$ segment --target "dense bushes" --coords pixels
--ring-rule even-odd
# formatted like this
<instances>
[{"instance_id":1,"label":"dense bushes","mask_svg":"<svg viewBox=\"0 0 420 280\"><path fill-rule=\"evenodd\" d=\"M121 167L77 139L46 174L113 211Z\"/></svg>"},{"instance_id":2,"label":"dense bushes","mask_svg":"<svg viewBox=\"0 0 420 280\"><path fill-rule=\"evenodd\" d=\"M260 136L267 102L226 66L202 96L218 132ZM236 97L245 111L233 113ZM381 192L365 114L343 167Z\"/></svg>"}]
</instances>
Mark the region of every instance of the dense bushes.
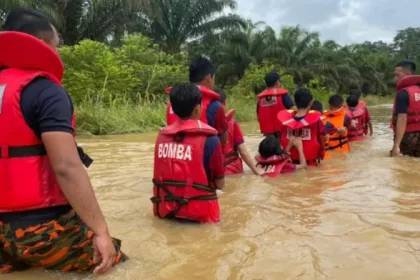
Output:
<instances>
[{"instance_id":1,"label":"dense bushes","mask_svg":"<svg viewBox=\"0 0 420 280\"><path fill-rule=\"evenodd\" d=\"M79 133L90 134L108 134L131 133L152 130L156 129L165 123L165 109L168 98L164 92L165 88L179 82L187 81L188 68L187 57L181 54L170 55L159 50L156 45L152 45L148 38L140 35L128 35L120 48L112 49L103 43L85 40L72 47L62 47L60 53L66 66L64 84L76 105ZM255 114L256 94L265 89L263 77L267 73L276 69L282 76L281 85L293 92L296 88L293 77L289 75L279 66L265 62L260 65L252 64L245 72L243 77L236 85L225 88L228 94L228 106L242 109L237 111L236 117L241 121L248 121L255 120ZM312 91L316 99L326 102L330 93L323 85L321 76L310 81L308 86Z\"/></svg>"}]
</instances>

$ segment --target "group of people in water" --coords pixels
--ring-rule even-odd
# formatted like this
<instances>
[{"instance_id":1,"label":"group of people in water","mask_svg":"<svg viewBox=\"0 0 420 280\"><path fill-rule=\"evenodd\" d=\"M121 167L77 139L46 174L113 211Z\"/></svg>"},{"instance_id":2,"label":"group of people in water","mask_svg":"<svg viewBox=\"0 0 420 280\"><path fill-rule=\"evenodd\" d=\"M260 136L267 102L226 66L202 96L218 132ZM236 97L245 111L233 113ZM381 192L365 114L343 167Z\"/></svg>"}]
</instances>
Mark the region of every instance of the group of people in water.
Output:
<instances>
[{"instance_id":1,"label":"group of people in water","mask_svg":"<svg viewBox=\"0 0 420 280\"><path fill-rule=\"evenodd\" d=\"M190 64L189 83L179 84L165 90L171 98L167 108L167 126L161 129L155 145L154 181L154 195L152 199L155 215L164 218L203 223L220 221L220 213L215 189L224 189L224 176L243 173L243 160L255 175L272 177L306 168L310 166L317 167L322 161L332 157L331 151L350 153L350 143L354 141L363 141L366 135L373 135L373 127L366 103L360 100L360 90L352 90L345 103L341 95L334 95L329 98L329 110L324 111L322 102L314 99L310 90L305 88L297 89L292 100L287 89L281 88L279 74L274 72L267 74L264 79L267 89L258 95L257 112L260 130L264 137L259 145L258 154L254 161L247 150L240 126L234 118L234 108L226 112L227 94L221 89L214 90L216 70L209 60L201 56Z\"/></svg>"},{"instance_id":2,"label":"group of people in water","mask_svg":"<svg viewBox=\"0 0 420 280\"><path fill-rule=\"evenodd\" d=\"M86 272L105 273L114 265L129 259L121 250L121 241L110 236L108 227L96 198L86 170L92 161L75 142L76 123L73 105L62 85L64 66L58 54L59 36L52 20L40 13L25 9L14 9L8 15L0 38L0 274L34 267L65 272ZM310 90L303 88L296 89L293 102L287 89L281 88L279 74L270 72L265 78L267 89L258 95L257 114L263 139L259 145L258 154L254 160L247 150L241 128L234 118L234 109L226 112L227 94L222 90L215 90L215 68L207 58L199 57L190 64L188 83L179 84L167 89L170 101L167 108L167 125L159 130L155 146L152 203L155 216L184 222L215 223L221 221L217 191L224 188L226 175L243 173L243 160L255 175L272 177L310 167L316 167L324 160L334 156L332 152L350 152L351 141L364 141L365 136L374 134L367 106L358 90L351 91L345 101L340 95L330 96L328 110L324 112L322 103L314 99ZM391 156L406 155L420 157L420 76L415 75L416 65L410 61L403 61L397 64L395 71L397 91L391 125L395 136Z\"/></svg>"}]
</instances>

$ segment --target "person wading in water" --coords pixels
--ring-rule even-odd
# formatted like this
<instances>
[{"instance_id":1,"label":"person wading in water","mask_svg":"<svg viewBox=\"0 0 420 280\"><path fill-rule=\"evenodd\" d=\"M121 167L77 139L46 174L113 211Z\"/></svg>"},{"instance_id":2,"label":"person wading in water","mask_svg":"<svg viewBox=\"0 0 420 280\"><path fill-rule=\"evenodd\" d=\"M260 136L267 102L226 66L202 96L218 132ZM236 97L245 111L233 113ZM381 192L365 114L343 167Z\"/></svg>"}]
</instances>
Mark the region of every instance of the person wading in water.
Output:
<instances>
[{"instance_id":1,"label":"person wading in water","mask_svg":"<svg viewBox=\"0 0 420 280\"><path fill-rule=\"evenodd\" d=\"M121 241L111 238L107 224L99 206L87 173L83 165L89 166L92 161L75 143L75 119L73 105L69 96L61 84L64 68L57 51L59 44L59 39L56 29L48 18L41 14L30 10L14 9L9 13L4 26L5 32L0 32L0 105L0 273L38 267L49 270L105 273L115 264L128 259L120 250Z\"/></svg>"}]
</instances>

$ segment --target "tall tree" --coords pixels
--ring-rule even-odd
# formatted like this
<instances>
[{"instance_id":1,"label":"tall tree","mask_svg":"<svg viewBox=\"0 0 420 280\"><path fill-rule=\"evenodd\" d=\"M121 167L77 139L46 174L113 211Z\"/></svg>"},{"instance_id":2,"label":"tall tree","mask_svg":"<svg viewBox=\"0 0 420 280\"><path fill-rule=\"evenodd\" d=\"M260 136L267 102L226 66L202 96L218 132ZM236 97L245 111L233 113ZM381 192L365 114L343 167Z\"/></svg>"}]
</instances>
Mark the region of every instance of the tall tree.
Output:
<instances>
[{"instance_id":1,"label":"tall tree","mask_svg":"<svg viewBox=\"0 0 420 280\"><path fill-rule=\"evenodd\" d=\"M210 32L217 32L229 27L246 25L240 16L233 14L225 15L221 13L227 8L236 8L236 0L145 0L143 7L134 20L129 31L139 32L151 38L165 50L171 53L175 53L179 52L189 43L200 38L204 35Z\"/></svg>"},{"instance_id":2,"label":"tall tree","mask_svg":"<svg viewBox=\"0 0 420 280\"><path fill-rule=\"evenodd\" d=\"M136 12L141 6L143 0L47 0L2 0L0 3L0 16L3 15L3 20L5 15L11 8L18 7L31 8L42 12L53 18L65 44L68 45L73 45L84 39L89 39L101 41L106 41L109 37L116 34L121 36L120 27L124 25L124 21Z\"/></svg>"}]
</instances>

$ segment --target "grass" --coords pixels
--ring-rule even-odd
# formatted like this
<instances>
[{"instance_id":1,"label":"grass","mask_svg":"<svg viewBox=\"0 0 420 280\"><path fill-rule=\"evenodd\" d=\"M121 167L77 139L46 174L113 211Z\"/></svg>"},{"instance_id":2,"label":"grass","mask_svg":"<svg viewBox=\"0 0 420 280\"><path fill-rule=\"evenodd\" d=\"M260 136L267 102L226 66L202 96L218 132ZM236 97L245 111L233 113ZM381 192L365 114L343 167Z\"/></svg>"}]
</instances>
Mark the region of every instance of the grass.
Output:
<instances>
[{"instance_id":1,"label":"grass","mask_svg":"<svg viewBox=\"0 0 420 280\"><path fill-rule=\"evenodd\" d=\"M154 100L156 101L143 101L137 105L133 105L129 103L106 105L100 102L86 102L76 106L76 112L78 129L78 135L104 135L119 134L138 133L151 131L155 131L160 127L164 125L166 121L166 101ZM228 101L228 107L236 110L235 119L242 122L256 121L256 101L253 97L235 96L229 96ZM367 96L362 99L370 106L385 104L390 104L394 101L391 96L382 97L380 96ZM321 97L317 99L322 100L325 106L325 98Z\"/></svg>"}]
</instances>

